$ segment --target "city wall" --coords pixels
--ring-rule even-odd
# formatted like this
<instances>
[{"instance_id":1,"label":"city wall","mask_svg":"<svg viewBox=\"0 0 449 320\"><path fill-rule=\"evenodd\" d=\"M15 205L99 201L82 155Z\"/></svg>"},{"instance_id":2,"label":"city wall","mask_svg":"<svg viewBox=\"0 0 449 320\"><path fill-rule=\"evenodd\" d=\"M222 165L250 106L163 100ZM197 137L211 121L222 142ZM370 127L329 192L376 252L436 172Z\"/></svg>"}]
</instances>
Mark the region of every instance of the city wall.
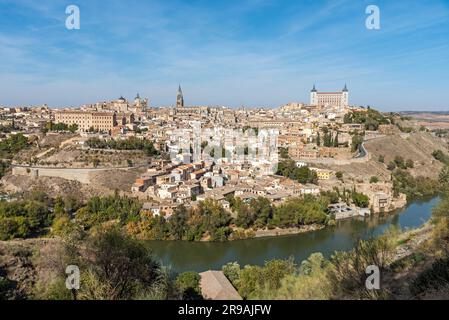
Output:
<instances>
[{"instance_id":1,"label":"city wall","mask_svg":"<svg viewBox=\"0 0 449 320\"><path fill-rule=\"evenodd\" d=\"M88 168L86 169L56 168L34 167L18 166L13 166L12 170L12 174L22 176L28 176L32 178L45 177L56 177L72 181L77 181L86 184L90 183L93 173L102 171L106 171L125 170L120 168L102 169Z\"/></svg>"},{"instance_id":2,"label":"city wall","mask_svg":"<svg viewBox=\"0 0 449 320\"><path fill-rule=\"evenodd\" d=\"M369 162L371 158L371 154L368 154L364 157L359 158L343 159L324 158L312 159L298 159L298 160L313 164L334 165L348 165L356 163L365 163Z\"/></svg>"}]
</instances>

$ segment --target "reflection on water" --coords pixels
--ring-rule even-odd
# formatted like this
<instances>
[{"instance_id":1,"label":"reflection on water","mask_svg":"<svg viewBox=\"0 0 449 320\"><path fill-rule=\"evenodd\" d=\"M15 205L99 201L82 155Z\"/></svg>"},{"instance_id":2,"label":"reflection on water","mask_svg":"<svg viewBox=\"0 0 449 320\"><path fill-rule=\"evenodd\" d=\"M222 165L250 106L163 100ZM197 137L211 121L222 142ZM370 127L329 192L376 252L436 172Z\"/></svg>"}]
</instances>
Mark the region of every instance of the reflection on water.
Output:
<instances>
[{"instance_id":1,"label":"reflection on water","mask_svg":"<svg viewBox=\"0 0 449 320\"><path fill-rule=\"evenodd\" d=\"M419 201L412 204L405 209L392 214L378 215L368 218L358 218L350 220L340 221L335 226L316 231L297 235L246 240L221 243L210 242L154 241L149 241L148 244L158 258L162 260L165 265L171 265L173 270L178 272L189 271L203 271L211 269L219 269L226 263L235 261L242 265L250 264L255 265L261 265L267 260L293 257L298 261L302 261L315 252L320 252L329 258L335 251L350 250L358 239L364 239L382 234L392 225L407 229L417 228L430 219L433 206L439 201L438 197L424 201Z\"/></svg>"}]
</instances>

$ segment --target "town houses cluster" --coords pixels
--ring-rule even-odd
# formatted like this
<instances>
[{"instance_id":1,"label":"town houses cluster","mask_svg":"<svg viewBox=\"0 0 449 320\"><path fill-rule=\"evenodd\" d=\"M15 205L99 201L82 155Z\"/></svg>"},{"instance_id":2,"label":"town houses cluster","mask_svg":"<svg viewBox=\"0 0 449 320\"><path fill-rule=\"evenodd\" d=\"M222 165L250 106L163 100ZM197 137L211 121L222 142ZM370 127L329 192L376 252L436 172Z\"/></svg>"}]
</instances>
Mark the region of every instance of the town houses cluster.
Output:
<instances>
[{"instance_id":1,"label":"town houses cluster","mask_svg":"<svg viewBox=\"0 0 449 320\"><path fill-rule=\"evenodd\" d=\"M324 190L331 190L341 183L334 171L326 169L322 165L364 161L363 151L351 149L353 131L361 130L361 124L344 122L344 117L351 111L365 112L366 108L349 105L349 91L346 85L340 92L319 92L314 85L308 103L289 103L276 108L231 108L223 106L186 106L182 89L178 88L174 105L165 107L151 107L149 100L138 95L130 102L122 96L116 100L86 105L76 108L50 108L46 106L7 108L0 108L1 126L12 126L11 135L15 131L30 135L45 131L49 124L62 124L79 133L78 145L92 138L107 141L134 138L151 141L160 154L149 161L144 173L132 182L130 193L144 202L144 209L155 215L170 216L178 205L193 206L206 199L218 200L226 209L230 206L229 197L240 197L244 202L259 197L268 198L273 204L282 203L290 198L308 194L317 195ZM391 184L385 183L371 184L354 182L355 186L369 196L372 210L379 211L396 206ZM279 163L287 158L299 168L306 166L316 173L318 183L302 183L276 173ZM336 215L361 214L353 208L333 207ZM378 129L385 135L392 129L386 125ZM374 136L380 132L371 132Z\"/></svg>"}]
</instances>

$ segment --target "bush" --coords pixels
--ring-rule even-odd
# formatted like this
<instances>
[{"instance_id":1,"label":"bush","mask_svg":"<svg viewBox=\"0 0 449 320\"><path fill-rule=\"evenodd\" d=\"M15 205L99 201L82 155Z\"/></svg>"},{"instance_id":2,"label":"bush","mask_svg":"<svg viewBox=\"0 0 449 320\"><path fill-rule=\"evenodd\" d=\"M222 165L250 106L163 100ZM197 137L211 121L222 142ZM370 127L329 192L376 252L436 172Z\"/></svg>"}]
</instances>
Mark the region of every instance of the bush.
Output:
<instances>
[{"instance_id":1,"label":"bush","mask_svg":"<svg viewBox=\"0 0 449 320\"><path fill-rule=\"evenodd\" d=\"M449 165L449 156L442 151L441 150L437 150L432 153L432 154L435 159L443 163L444 164Z\"/></svg>"},{"instance_id":2,"label":"bush","mask_svg":"<svg viewBox=\"0 0 449 320\"><path fill-rule=\"evenodd\" d=\"M410 288L411 292L415 297L423 293L434 290L438 290L440 288L449 284L449 258L445 258L443 259L439 259L433 263L431 267L423 272L417 277L413 280Z\"/></svg>"},{"instance_id":3,"label":"bush","mask_svg":"<svg viewBox=\"0 0 449 320\"><path fill-rule=\"evenodd\" d=\"M240 266L237 262L233 262L227 264L222 267L222 270L224 274L228 279L234 286L235 288L237 285L240 277L240 273L241 269Z\"/></svg>"},{"instance_id":4,"label":"bush","mask_svg":"<svg viewBox=\"0 0 449 320\"><path fill-rule=\"evenodd\" d=\"M303 300L322 300L331 298L332 290L329 275L331 264L325 259L321 253L316 253L311 255L308 259L302 262L299 270L291 274L286 275L281 281L280 287L276 290L265 290L262 296L259 296L260 299Z\"/></svg>"},{"instance_id":5,"label":"bush","mask_svg":"<svg viewBox=\"0 0 449 320\"><path fill-rule=\"evenodd\" d=\"M266 262L263 267L255 266L246 266L239 272L239 279L237 287L240 294L243 298L250 299L257 299L267 291L280 289L282 279L287 275L295 272L296 268L294 262L291 258L290 260L274 260Z\"/></svg>"},{"instance_id":6,"label":"bush","mask_svg":"<svg viewBox=\"0 0 449 320\"><path fill-rule=\"evenodd\" d=\"M78 293L80 299L97 300L127 300L134 299L139 296L144 296L150 294L158 283L161 270L161 266L154 258L150 249L142 243L127 236L117 229L114 228L101 231L97 234L90 237L86 243L86 254L72 253L72 259L76 261L82 265L84 270L81 281L83 285Z\"/></svg>"},{"instance_id":7,"label":"bush","mask_svg":"<svg viewBox=\"0 0 449 320\"><path fill-rule=\"evenodd\" d=\"M175 281L175 285L180 295L183 300L197 300L201 298L200 279L201 279L200 275L196 272L185 272L178 275Z\"/></svg>"},{"instance_id":8,"label":"bush","mask_svg":"<svg viewBox=\"0 0 449 320\"><path fill-rule=\"evenodd\" d=\"M7 218L0 218L0 240L6 241L7 240L11 240L17 238L26 238L31 235L31 229L27 219L24 217L11 217Z\"/></svg>"},{"instance_id":9,"label":"bush","mask_svg":"<svg viewBox=\"0 0 449 320\"><path fill-rule=\"evenodd\" d=\"M408 172L404 170L397 170L392 174L393 181L393 185L395 194L403 193L407 195L408 200L434 195L440 191L441 186L438 181L430 178L420 176L414 177Z\"/></svg>"},{"instance_id":10,"label":"bush","mask_svg":"<svg viewBox=\"0 0 449 320\"><path fill-rule=\"evenodd\" d=\"M331 259L332 266L330 274L330 279L333 289L333 296L337 299L366 299L379 298L388 294L382 290L378 291L367 290L365 285L366 277L366 267L373 265L378 266L381 272L385 270L391 260L391 256L394 246L393 241L389 238L387 234L378 238L367 240L360 240L356 245L354 249L348 252L337 252Z\"/></svg>"},{"instance_id":11,"label":"bush","mask_svg":"<svg viewBox=\"0 0 449 320\"><path fill-rule=\"evenodd\" d=\"M391 171L394 171L396 168L397 167L395 162L394 161L390 161L388 165L387 164L387 169Z\"/></svg>"}]
</instances>

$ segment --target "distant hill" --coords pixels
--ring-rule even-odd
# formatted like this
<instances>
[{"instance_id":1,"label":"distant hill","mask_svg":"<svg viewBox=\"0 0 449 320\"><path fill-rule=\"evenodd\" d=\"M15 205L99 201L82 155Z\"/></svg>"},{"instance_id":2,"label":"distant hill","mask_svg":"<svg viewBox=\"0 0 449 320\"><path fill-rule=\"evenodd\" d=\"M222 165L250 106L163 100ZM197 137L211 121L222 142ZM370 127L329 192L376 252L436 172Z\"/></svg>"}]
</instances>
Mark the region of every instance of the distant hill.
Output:
<instances>
[{"instance_id":1,"label":"distant hill","mask_svg":"<svg viewBox=\"0 0 449 320\"><path fill-rule=\"evenodd\" d=\"M402 111L397 113L402 114L430 114L445 115L449 115L449 111Z\"/></svg>"}]
</instances>

